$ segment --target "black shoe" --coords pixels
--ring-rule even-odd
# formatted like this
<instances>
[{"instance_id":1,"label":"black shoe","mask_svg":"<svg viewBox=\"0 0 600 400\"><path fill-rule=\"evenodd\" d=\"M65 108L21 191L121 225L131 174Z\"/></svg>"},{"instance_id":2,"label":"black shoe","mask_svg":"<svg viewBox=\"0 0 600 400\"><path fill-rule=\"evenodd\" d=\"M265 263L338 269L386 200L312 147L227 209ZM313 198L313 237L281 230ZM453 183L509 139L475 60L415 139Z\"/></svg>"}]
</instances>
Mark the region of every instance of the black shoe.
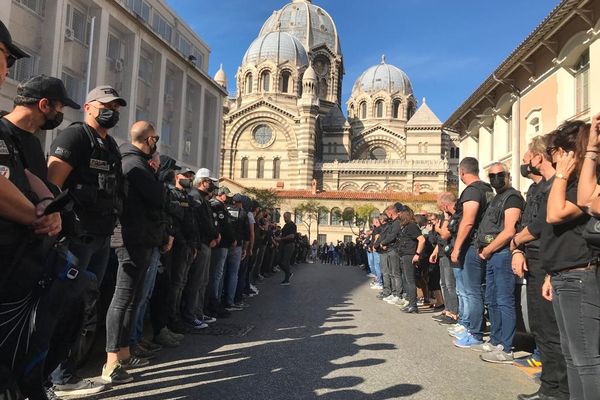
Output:
<instances>
[{"instance_id":1,"label":"black shoe","mask_svg":"<svg viewBox=\"0 0 600 400\"><path fill-rule=\"evenodd\" d=\"M419 309L415 306L408 306L401 310L404 312L407 313L419 313Z\"/></svg>"},{"instance_id":2,"label":"black shoe","mask_svg":"<svg viewBox=\"0 0 600 400\"><path fill-rule=\"evenodd\" d=\"M445 317L437 321L442 325L453 325L457 323L458 321L450 317L446 316L443 316Z\"/></svg>"},{"instance_id":3,"label":"black shoe","mask_svg":"<svg viewBox=\"0 0 600 400\"><path fill-rule=\"evenodd\" d=\"M282 281L280 284L280 285L285 286L289 286L290 284L289 280L285 279L287 280Z\"/></svg>"},{"instance_id":4,"label":"black shoe","mask_svg":"<svg viewBox=\"0 0 600 400\"><path fill-rule=\"evenodd\" d=\"M445 320L443 319L447 316L444 314L438 314L433 316L432 315L432 319L434 319L434 320L439 322L440 321Z\"/></svg>"}]
</instances>

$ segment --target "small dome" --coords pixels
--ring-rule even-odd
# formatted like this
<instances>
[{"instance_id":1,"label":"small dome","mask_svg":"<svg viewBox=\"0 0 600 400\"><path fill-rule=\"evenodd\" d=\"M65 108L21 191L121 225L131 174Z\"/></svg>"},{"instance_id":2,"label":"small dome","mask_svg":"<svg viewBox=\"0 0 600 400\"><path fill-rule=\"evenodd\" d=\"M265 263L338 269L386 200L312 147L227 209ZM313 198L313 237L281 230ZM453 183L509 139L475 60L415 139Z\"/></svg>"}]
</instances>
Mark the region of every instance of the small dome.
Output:
<instances>
[{"instance_id":1,"label":"small dome","mask_svg":"<svg viewBox=\"0 0 600 400\"><path fill-rule=\"evenodd\" d=\"M225 88L227 87L227 78L225 73L223 69L223 65L221 63L220 68L217 72L214 77L215 82L216 82L220 85Z\"/></svg>"},{"instance_id":2,"label":"small dome","mask_svg":"<svg viewBox=\"0 0 600 400\"><path fill-rule=\"evenodd\" d=\"M339 39L334 21L328 13L320 7L312 4L311 0L293 0L292 2L285 5L281 10L275 11L263 26L260 32L260 36L273 32L280 31L289 33L301 41L307 50L311 50L317 46L324 44L334 53L341 55Z\"/></svg>"},{"instance_id":3,"label":"small dome","mask_svg":"<svg viewBox=\"0 0 600 400\"><path fill-rule=\"evenodd\" d=\"M353 96L359 92L374 93L383 90L391 94L399 92L407 96L413 93L411 82L406 74L400 69L393 65L385 63L385 56L382 56L382 60L380 64L371 67L364 72L357 80L354 85L352 90Z\"/></svg>"},{"instance_id":4,"label":"small dome","mask_svg":"<svg viewBox=\"0 0 600 400\"><path fill-rule=\"evenodd\" d=\"M264 61L272 61L279 65L287 61L292 63L299 67L304 66L308 64L308 56L301 42L297 39L289 34L284 32L272 32L256 39L249 47L243 59L243 65L252 64L258 64Z\"/></svg>"},{"instance_id":5,"label":"small dome","mask_svg":"<svg viewBox=\"0 0 600 400\"><path fill-rule=\"evenodd\" d=\"M313 67L312 68L312 63L311 63L304 73L303 77L303 81L312 80L316 82L318 79L315 71Z\"/></svg>"}]
</instances>

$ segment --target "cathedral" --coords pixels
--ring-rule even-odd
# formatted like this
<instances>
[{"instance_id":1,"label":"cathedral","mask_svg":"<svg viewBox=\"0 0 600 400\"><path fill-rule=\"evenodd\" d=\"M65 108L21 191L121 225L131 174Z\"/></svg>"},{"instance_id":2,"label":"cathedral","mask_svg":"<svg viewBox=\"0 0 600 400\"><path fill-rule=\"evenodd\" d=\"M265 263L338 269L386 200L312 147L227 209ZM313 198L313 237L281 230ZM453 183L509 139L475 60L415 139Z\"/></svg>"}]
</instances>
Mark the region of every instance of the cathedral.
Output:
<instances>
[{"instance_id":1,"label":"cathedral","mask_svg":"<svg viewBox=\"0 0 600 400\"><path fill-rule=\"evenodd\" d=\"M409 78L401 69L387 62L384 55L356 79L349 99L344 103L341 95L344 72L344 57L335 23L326 11L310 0L293 0L268 18L244 55L236 74L237 96L226 101L224 115L224 129L221 148L221 177L244 187L271 188L286 194L310 191L321 193L371 193L392 192L417 194L431 194L446 190L449 183L455 182L458 159L458 138L451 132L447 132L424 98L419 104ZM227 79L221 67L215 76L217 82L226 87ZM346 116L342 110L342 103L346 108Z\"/></svg>"}]
</instances>

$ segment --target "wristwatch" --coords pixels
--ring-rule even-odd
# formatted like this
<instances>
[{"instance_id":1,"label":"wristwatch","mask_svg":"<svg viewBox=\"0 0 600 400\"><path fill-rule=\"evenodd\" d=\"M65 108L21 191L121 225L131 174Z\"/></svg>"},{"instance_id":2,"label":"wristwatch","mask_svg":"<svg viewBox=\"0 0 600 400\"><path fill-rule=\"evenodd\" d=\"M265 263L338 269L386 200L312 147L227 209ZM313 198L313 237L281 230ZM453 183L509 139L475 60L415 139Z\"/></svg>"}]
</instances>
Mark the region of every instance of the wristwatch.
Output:
<instances>
[{"instance_id":1,"label":"wristwatch","mask_svg":"<svg viewBox=\"0 0 600 400\"><path fill-rule=\"evenodd\" d=\"M556 173L555 177L558 179L562 179L567 180L567 178L561 173Z\"/></svg>"}]
</instances>

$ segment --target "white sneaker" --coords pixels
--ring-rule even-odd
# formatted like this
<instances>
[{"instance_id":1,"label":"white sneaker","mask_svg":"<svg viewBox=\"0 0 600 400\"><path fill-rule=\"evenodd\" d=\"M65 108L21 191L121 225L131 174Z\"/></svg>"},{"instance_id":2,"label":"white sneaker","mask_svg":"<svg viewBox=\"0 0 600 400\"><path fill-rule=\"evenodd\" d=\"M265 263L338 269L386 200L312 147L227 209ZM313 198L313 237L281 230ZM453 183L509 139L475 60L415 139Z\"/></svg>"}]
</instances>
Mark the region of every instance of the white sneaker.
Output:
<instances>
[{"instance_id":1,"label":"white sneaker","mask_svg":"<svg viewBox=\"0 0 600 400\"><path fill-rule=\"evenodd\" d=\"M374 284L376 285L373 285L369 288L376 290L382 290L383 288L383 286L381 285Z\"/></svg>"},{"instance_id":2,"label":"white sneaker","mask_svg":"<svg viewBox=\"0 0 600 400\"><path fill-rule=\"evenodd\" d=\"M392 304L396 302L396 301L400 299L396 296L392 295L391 297L390 295L390 298L383 300L390 304Z\"/></svg>"},{"instance_id":3,"label":"white sneaker","mask_svg":"<svg viewBox=\"0 0 600 400\"><path fill-rule=\"evenodd\" d=\"M251 284L250 285L250 289L257 294L259 294L259 290L258 289L255 285Z\"/></svg>"},{"instance_id":4,"label":"white sneaker","mask_svg":"<svg viewBox=\"0 0 600 400\"><path fill-rule=\"evenodd\" d=\"M375 278L376 276L374 274L370 273L366 275L371 278Z\"/></svg>"},{"instance_id":5,"label":"white sneaker","mask_svg":"<svg viewBox=\"0 0 600 400\"><path fill-rule=\"evenodd\" d=\"M466 329L463 325L457 324L451 327L447 328L448 332L460 333L465 331Z\"/></svg>"},{"instance_id":6,"label":"white sneaker","mask_svg":"<svg viewBox=\"0 0 600 400\"><path fill-rule=\"evenodd\" d=\"M395 296L392 295L390 295L381 299L384 301L388 301L389 300L393 297Z\"/></svg>"}]
</instances>

